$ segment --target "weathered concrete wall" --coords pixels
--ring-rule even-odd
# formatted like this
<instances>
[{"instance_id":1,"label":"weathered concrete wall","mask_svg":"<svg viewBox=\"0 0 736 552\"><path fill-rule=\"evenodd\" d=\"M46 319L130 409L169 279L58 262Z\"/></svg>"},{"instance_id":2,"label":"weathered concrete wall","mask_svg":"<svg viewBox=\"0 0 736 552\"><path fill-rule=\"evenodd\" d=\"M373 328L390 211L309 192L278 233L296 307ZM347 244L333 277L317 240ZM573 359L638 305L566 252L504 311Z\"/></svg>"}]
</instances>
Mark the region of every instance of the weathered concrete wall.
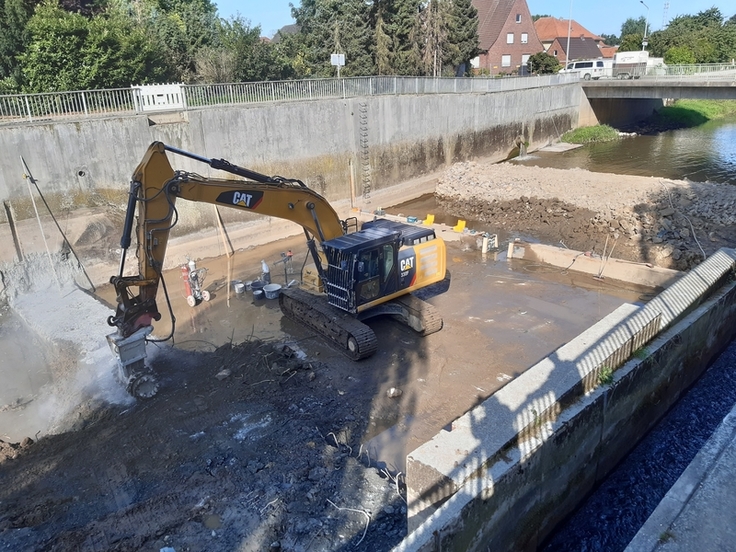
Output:
<instances>
[{"instance_id":1,"label":"weathered concrete wall","mask_svg":"<svg viewBox=\"0 0 736 552\"><path fill-rule=\"evenodd\" d=\"M33 215L19 157L23 156L53 210L109 204L122 204L130 175L150 143L157 140L206 156L221 158L264 173L297 177L332 201L370 193L439 168L448 163L475 157L506 158L514 147L514 139L520 134L533 143L548 143L576 123L581 91L578 83L550 87L484 94L411 95L291 102L254 106L229 106L194 110L177 114L94 119L77 122L38 123L0 127L0 200L9 200L19 220ZM175 167L208 175L208 166L183 158L176 158ZM198 228L199 220L189 224L186 211L182 217L182 225ZM0 220L5 221L5 210L0 210Z\"/></svg>"},{"instance_id":2,"label":"weathered concrete wall","mask_svg":"<svg viewBox=\"0 0 736 552\"><path fill-rule=\"evenodd\" d=\"M534 550L549 533L661 417L736 335L736 284L728 280L736 259L735 250L722 249L642 308L624 304L631 314L611 327L596 342L581 336L570 343L579 349L580 358L570 370L567 345L525 373L526 385L503 393L513 382L454 423L451 431L442 433L412 453L407 460L407 484L410 514L425 503L448 497L445 502L396 549L402 551L467 550ZM664 331L614 373L610 383L602 383L598 371L583 369L587 358L598 364L606 362L620 337L654 314L659 315ZM563 383L580 379L575 396L564 389ZM519 433L515 439L502 435L511 428ZM421 479L413 481L414 470Z\"/></svg>"}]
</instances>

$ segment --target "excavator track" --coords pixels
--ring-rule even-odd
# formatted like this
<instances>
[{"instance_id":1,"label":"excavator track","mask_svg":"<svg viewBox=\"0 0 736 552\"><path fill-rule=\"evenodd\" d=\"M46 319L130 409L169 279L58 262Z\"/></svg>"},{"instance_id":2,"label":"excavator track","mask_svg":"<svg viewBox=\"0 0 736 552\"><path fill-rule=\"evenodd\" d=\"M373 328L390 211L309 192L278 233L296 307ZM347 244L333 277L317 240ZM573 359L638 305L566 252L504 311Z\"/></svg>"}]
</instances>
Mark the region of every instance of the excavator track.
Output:
<instances>
[{"instance_id":1,"label":"excavator track","mask_svg":"<svg viewBox=\"0 0 736 552\"><path fill-rule=\"evenodd\" d=\"M401 305L406 312L408 320L403 320L406 323L421 335L424 336L440 331L443 326L443 320L439 311L432 305L421 299L410 294L407 294L392 301Z\"/></svg>"},{"instance_id":2,"label":"excavator track","mask_svg":"<svg viewBox=\"0 0 736 552\"><path fill-rule=\"evenodd\" d=\"M327 339L341 351L354 361L369 357L377 351L377 339L372 329L349 314L329 305L324 297L320 297L297 288L283 289L279 297L279 304L283 313L296 322L309 327Z\"/></svg>"}]
</instances>

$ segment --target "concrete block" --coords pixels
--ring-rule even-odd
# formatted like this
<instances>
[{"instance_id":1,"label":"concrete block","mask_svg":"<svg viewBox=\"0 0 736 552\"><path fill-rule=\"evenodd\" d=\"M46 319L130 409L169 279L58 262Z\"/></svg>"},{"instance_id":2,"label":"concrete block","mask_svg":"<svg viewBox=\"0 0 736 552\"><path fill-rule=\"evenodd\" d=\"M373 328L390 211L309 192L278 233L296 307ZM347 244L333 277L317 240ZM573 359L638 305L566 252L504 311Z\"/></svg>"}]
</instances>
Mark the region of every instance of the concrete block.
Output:
<instances>
[{"instance_id":1,"label":"concrete block","mask_svg":"<svg viewBox=\"0 0 736 552\"><path fill-rule=\"evenodd\" d=\"M407 490L410 518L418 514L427 507L443 500L455 493L471 478L481 476L489 463L511 443L526 437L541 424L557 416L571 393L577 390L581 393L596 386L595 382L586 379L597 379L596 369L618 348L632 338L649 320L641 315L633 322L631 316L642 309L634 305L625 304L511 382L483 403L453 422L451 431L443 431L407 456ZM522 452L528 452L522 442Z\"/></svg>"}]
</instances>

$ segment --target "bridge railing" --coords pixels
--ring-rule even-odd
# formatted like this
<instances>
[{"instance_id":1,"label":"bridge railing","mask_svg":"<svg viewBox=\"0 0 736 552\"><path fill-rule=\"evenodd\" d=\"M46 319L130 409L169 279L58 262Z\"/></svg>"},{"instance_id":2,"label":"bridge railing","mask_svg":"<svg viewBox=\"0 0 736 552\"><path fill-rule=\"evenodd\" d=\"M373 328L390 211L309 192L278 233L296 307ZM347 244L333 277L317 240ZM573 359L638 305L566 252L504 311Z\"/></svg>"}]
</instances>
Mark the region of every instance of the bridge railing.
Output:
<instances>
[{"instance_id":1,"label":"bridge railing","mask_svg":"<svg viewBox=\"0 0 736 552\"><path fill-rule=\"evenodd\" d=\"M0 95L0 123L34 122L64 118L82 118L118 115L133 115L141 112L183 110L219 105L230 105L288 101L300 101L333 98L347 98L383 95L473 93L499 92L572 83L578 80L575 75L544 75L533 77L483 77L461 78L405 77L357 77L353 78L187 85L181 84L136 86L126 89L95 90L31 94Z\"/></svg>"},{"instance_id":2,"label":"bridge railing","mask_svg":"<svg viewBox=\"0 0 736 552\"><path fill-rule=\"evenodd\" d=\"M646 78L679 79L690 78L704 81L733 79L736 75L736 65L729 63L721 64L704 64L682 65L666 65L651 67L647 68Z\"/></svg>"}]
</instances>

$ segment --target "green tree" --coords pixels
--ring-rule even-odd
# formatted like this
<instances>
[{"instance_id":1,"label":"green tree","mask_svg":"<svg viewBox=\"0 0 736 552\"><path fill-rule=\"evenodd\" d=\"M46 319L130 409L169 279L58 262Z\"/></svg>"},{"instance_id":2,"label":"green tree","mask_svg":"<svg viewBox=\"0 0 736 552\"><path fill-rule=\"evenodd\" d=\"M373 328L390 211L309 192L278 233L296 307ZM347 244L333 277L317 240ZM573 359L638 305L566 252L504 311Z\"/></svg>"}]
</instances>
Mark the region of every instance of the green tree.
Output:
<instances>
[{"instance_id":1,"label":"green tree","mask_svg":"<svg viewBox=\"0 0 736 552\"><path fill-rule=\"evenodd\" d=\"M602 34L600 35L603 40L604 44L608 46L614 46L618 44L619 44L619 38L617 35L607 34Z\"/></svg>"},{"instance_id":2,"label":"green tree","mask_svg":"<svg viewBox=\"0 0 736 552\"><path fill-rule=\"evenodd\" d=\"M306 40L306 36L299 32L286 34L277 33L273 43L275 63L279 68L280 74L282 79L296 78L297 79L309 78L313 75L311 66L308 61Z\"/></svg>"},{"instance_id":3,"label":"green tree","mask_svg":"<svg viewBox=\"0 0 736 552\"><path fill-rule=\"evenodd\" d=\"M619 46L619 51L635 51L642 49L643 34L628 34L622 36Z\"/></svg>"},{"instance_id":4,"label":"green tree","mask_svg":"<svg viewBox=\"0 0 736 552\"><path fill-rule=\"evenodd\" d=\"M277 79L281 77L274 51L270 44L262 40L260 26L251 27L250 22L240 16L220 21L220 27L218 41L222 45L214 50L220 51L219 59L227 64L228 54L232 55L233 70L232 79L236 81L260 81L272 79Z\"/></svg>"},{"instance_id":5,"label":"green tree","mask_svg":"<svg viewBox=\"0 0 736 552\"><path fill-rule=\"evenodd\" d=\"M730 61L736 53L736 34L731 24L724 22L721 12L716 8L712 8L694 15L678 16L671 21L666 29L652 34L650 48L652 55L663 56L673 48L686 48L693 53L695 63L709 63Z\"/></svg>"},{"instance_id":6,"label":"green tree","mask_svg":"<svg viewBox=\"0 0 736 552\"><path fill-rule=\"evenodd\" d=\"M539 52L539 53L532 55L527 62L527 68L531 74L539 75L542 74L553 74L558 72L561 68L558 59L554 56L550 55L545 52Z\"/></svg>"},{"instance_id":7,"label":"green tree","mask_svg":"<svg viewBox=\"0 0 736 552\"><path fill-rule=\"evenodd\" d=\"M544 14L542 15L532 15L532 21L536 22L538 19L543 18L550 17L552 16L548 14Z\"/></svg>"},{"instance_id":8,"label":"green tree","mask_svg":"<svg viewBox=\"0 0 736 552\"><path fill-rule=\"evenodd\" d=\"M374 4L375 36L375 53L376 69L379 74L387 74L410 75L417 74L421 59L419 42L420 38L420 15L421 0L375 0Z\"/></svg>"},{"instance_id":9,"label":"green tree","mask_svg":"<svg viewBox=\"0 0 736 552\"><path fill-rule=\"evenodd\" d=\"M667 64L695 64L695 56L691 49L686 46L676 46L669 49L664 55L664 62Z\"/></svg>"},{"instance_id":10,"label":"green tree","mask_svg":"<svg viewBox=\"0 0 736 552\"><path fill-rule=\"evenodd\" d=\"M86 81L82 82L82 88L114 88L140 84L156 83L166 79L168 72L167 66L156 44L151 42L143 30L134 26L132 20L124 14L112 8L95 16L88 22L88 32L82 50L82 60Z\"/></svg>"},{"instance_id":11,"label":"green tree","mask_svg":"<svg viewBox=\"0 0 736 552\"><path fill-rule=\"evenodd\" d=\"M30 36L27 48L20 58L23 69L24 91L29 92L46 92L87 88L89 82L86 69L83 65L83 49L89 31L87 19L83 15L69 13L60 8L56 0L47 0L38 7L26 26Z\"/></svg>"},{"instance_id":12,"label":"green tree","mask_svg":"<svg viewBox=\"0 0 736 552\"><path fill-rule=\"evenodd\" d=\"M26 25L33 12L34 3L29 0L0 0L0 87L7 92L17 91L20 87L22 78L22 69L17 58L23 53L30 38Z\"/></svg>"},{"instance_id":13,"label":"green tree","mask_svg":"<svg viewBox=\"0 0 736 552\"><path fill-rule=\"evenodd\" d=\"M156 43L169 67L170 79L188 82L196 79L196 54L199 49L208 46L218 46L219 21L215 5L209 0L137 0L130 8L136 23L147 30L150 42Z\"/></svg>"},{"instance_id":14,"label":"green tree","mask_svg":"<svg viewBox=\"0 0 736 552\"><path fill-rule=\"evenodd\" d=\"M421 64L423 75L438 76L442 75L445 48L448 36L448 22L450 10L450 0L429 0L420 14L421 34Z\"/></svg>"},{"instance_id":15,"label":"green tree","mask_svg":"<svg viewBox=\"0 0 736 552\"><path fill-rule=\"evenodd\" d=\"M305 56L311 72L316 76L328 77L335 75L335 69L330 63L330 54L335 53L345 54L346 65L341 71L341 76L371 75L374 71L372 53L374 48L373 39L373 30L369 25L370 6L362 0L302 0L300 7L292 6L292 14L304 36Z\"/></svg>"},{"instance_id":16,"label":"green tree","mask_svg":"<svg viewBox=\"0 0 736 552\"><path fill-rule=\"evenodd\" d=\"M622 42L625 36L630 35L635 35L644 36L645 28L647 23L645 18L646 17L642 16L636 19L630 18L625 20L621 27L621 32L620 34Z\"/></svg>"},{"instance_id":17,"label":"green tree","mask_svg":"<svg viewBox=\"0 0 736 552\"><path fill-rule=\"evenodd\" d=\"M448 44L445 55L445 62L454 68L458 77L470 73L470 60L477 56L479 52L478 22L477 9L472 5L471 0L454 0L448 15Z\"/></svg>"},{"instance_id":18,"label":"green tree","mask_svg":"<svg viewBox=\"0 0 736 552\"><path fill-rule=\"evenodd\" d=\"M36 10L27 25L30 36L28 47L20 57L23 68L24 92L41 92L121 87L150 82L158 82L165 74L164 64L157 49L147 39L144 32L134 27L131 20L114 11L105 12L88 19L78 13L70 13L60 8L56 0L45 0Z\"/></svg>"}]
</instances>

